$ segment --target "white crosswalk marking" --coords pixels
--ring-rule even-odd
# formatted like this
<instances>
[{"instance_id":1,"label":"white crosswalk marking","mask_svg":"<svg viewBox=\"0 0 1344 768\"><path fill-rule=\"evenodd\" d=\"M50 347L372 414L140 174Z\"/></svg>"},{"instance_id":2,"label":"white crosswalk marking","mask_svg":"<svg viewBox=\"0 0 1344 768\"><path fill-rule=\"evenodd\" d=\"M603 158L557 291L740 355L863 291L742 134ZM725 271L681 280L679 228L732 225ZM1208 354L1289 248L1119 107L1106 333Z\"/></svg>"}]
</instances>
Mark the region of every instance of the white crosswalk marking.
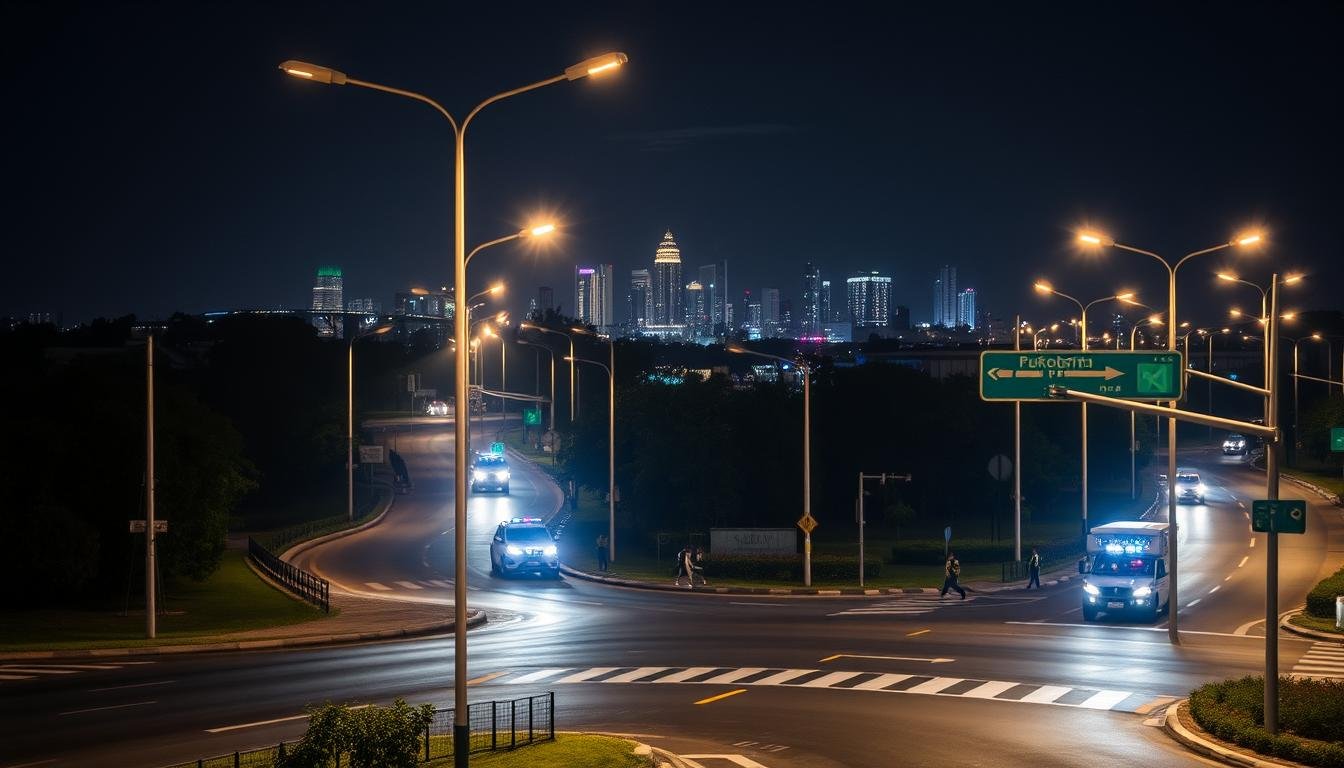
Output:
<instances>
[{"instance_id":1,"label":"white crosswalk marking","mask_svg":"<svg viewBox=\"0 0 1344 768\"><path fill-rule=\"evenodd\" d=\"M445 588L452 588L452 583L444 580L434 579L430 579L425 582L436 587Z\"/></svg>"},{"instance_id":2,"label":"white crosswalk marking","mask_svg":"<svg viewBox=\"0 0 1344 768\"><path fill-rule=\"evenodd\" d=\"M1316 642L1298 661L1292 669L1291 674L1299 677L1328 678L1344 680L1344 645L1328 642Z\"/></svg>"},{"instance_id":3,"label":"white crosswalk marking","mask_svg":"<svg viewBox=\"0 0 1344 768\"><path fill-rule=\"evenodd\" d=\"M120 669L127 666L153 663L155 662L133 662L102 663L94 664L69 664L52 662L0 664L0 681L11 681L26 680Z\"/></svg>"},{"instance_id":4,"label":"white crosswalk marking","mask_svg":"<svg viewBox=\"0 0 1344 768\"><path fill-rule=\"evenodd\" d=\"M389 587L381 583L375 582L365 582L366 586L378 591L391 591L391 587Z\"/></svg>"},{"instance_id":5,"label":"white crosswalk marking","mask_svg":"<svg viewBox=\"0 0 1344 768\"><path fill-rule=\"evenodd\" d=\"M420 585L409 581L396 581L395 584L402 587L406 589L415 590L420 590L424 588Z\"/></svg>"},{"instance_id":6,"label":"white crosswalk marking","mask_svg":"<svg viewBox=\"0 0 1344 768\"><path fill-rule=\"evenodd\" d=\"M946 606L974 601L976 596L968 596L965 601L957 597L942 598L936 594L932 595L917 595L872 603L829 614L826 616L905 615L920 615L936 610L941 606Z\"/></svg>"},{"instance_id":7,"label":"white crosswalk marking","mask_svg":"<svg viewBox=\"0 0 1344 768\"><path fill-rule=\"evenodd\" d=\"M551 676L559 674L567 671L571 668L549 668L533 672L514 679L510 682L517 684L524 684L536 682Z\"/></svg>"}]
</instances>

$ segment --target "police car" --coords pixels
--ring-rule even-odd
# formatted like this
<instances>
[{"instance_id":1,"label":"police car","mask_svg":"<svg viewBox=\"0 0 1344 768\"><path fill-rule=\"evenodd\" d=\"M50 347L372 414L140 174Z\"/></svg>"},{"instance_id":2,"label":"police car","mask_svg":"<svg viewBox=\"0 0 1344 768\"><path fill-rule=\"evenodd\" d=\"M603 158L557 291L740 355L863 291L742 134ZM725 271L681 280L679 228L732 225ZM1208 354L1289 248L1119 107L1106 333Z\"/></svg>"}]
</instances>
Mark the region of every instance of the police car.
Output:
<instances>
[{"instance_id":1,"label":"police car","mask_svg":"<svg viewBox=\"0 0 1344 768\"><path fill-rule=\"evenodd\" d=\"M530 573L559 579L560 569L557 546L549 531L539 518L523 517L501 522L497 528L490 547L491 571L497 575L511 575L523 573Z\"/></svg>"},{"instance_id":2,"label":"police car","mask_svg":"<svg viewBox=\"0 0 1344 768\"><path fill-rule=\"evenodd\" d=\"M473 463L471 478L471 492L478 492L485 490L493 490L509 494L510 469L506 458L501 454L480 454Z\"/></svg>"}]
</instances>

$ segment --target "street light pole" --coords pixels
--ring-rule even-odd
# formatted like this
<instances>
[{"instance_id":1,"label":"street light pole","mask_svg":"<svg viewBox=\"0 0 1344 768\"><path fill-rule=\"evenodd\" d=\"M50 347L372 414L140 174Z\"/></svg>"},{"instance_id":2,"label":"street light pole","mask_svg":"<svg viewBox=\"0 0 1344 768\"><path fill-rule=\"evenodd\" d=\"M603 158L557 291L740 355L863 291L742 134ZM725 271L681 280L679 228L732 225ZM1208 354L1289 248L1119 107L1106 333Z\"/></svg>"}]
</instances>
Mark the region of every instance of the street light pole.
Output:
<instances>
[{"instance_id":1,"label":"street light pole","mask_svg":"<svg viewBox=\"0 0 1344 768\"><path fill-rule=\"evenodd\" d=\"M1131 500L1137 499L1136 465L1136 412L1130 411L1130 417L1129 450L1131 458ZM1135 351L1136 333L1137 329L1143 324L1159 325L1163 322L1156 314L1134 323L1130 330L1130 351Z\"/></svg>"},{"instance_id":2,"label":"street light pole","mask_svg":"<svg viewBox=\"0 0 1344 768\"><path fill-rule=\"evenodd\" d=\"M1014 562L1021 562L1021 475L1022 467L1021 444L1021 400L1014 400L1014 474L1013 478L1014 488L1013 492L1014 506ZM1014 345L1015 351L1021 351L1021 319L1020 314L1015 316L1015 324ZM862 586L862 575L863 565L861 556L860 561L860 577ZM1033 333L1033 349L1036 345L1035 335ZM862 519L859 527L862 534Z\"/></svg>"},{"instance_id":3,"label":"street light pole","mask_svg":"<svg viewBox=\"0 0 1344 768\"><path fill-rule=\"evenodd\" d=\"M154 378L153 362L154 358L154 337L152 333L147 336L146 357L146 404L147 408L146 429L146 474L145 479L146 497L146 633L148 638L153 639L157 637L156 620L156 583L155 576L156 568L155 497L156 493L155 470L155 443Z\"/></svg>"},{"instance_id":4,"label":"street light pole","mask_svg":"<svg viewBox=\"0 0 1344 768\"><path fill-rule=\"evenodd\" d=\"M555 358L554 351L547 346L520 339L519 343L535 347L546 351L550 357L550 402L549 406L550 414L550 430L553 432L555 428Z\"/></svg>"},{"instance_id":5,"label":"street light pole","mask_svg":"<svg viewBox=\"0 0 1344 768\"><path fill-rule=\"evenodd\" d=\"M1271 735L1278 731L1278 549L1277 534L1271 521L1267 535L1265 621L1264 726ZM1279 346L1278 275L1274 273L1269 293L1269 311L1267 319L1267 333L1270 340L1266 385L1269 394L1265 401L1264 426L1276 430L1265 452L1266 460L1267 500L1279 499L1281 435L1278 431L1278 368Z\"/></svg>"},{"instance_id":6,"label":"street light pole","mask_svg":"<svg viewBox=\"0 0 1344 768\"><path fill-rule=\"evenodd\" d=\"M576 419L576 402L575 398L576 386L575 364L573 360L575 353L573 339L571 334L530 323L522 323L519 327L524 330L529 329L541 332L564 336L569 341L569 354L566 359L570 359L570 421L571 425ZM554 429L554 423L551 428Z\"/></svg>"}]
</instances>

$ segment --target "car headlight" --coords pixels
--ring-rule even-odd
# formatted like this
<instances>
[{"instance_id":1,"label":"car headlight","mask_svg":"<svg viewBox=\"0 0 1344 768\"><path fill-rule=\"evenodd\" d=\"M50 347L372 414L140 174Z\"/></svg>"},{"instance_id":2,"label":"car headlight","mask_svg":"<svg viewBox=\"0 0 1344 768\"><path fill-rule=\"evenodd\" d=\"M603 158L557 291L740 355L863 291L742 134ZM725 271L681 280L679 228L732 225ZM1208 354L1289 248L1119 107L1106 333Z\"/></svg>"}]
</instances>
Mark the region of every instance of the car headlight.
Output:
<instances>
[{"instance_id":1,"label":"car headlight","mask_svg":"<svg viewBox=\"0 0 1344 768\"><path fill-rule=\"evenodd\" d=\"M1204 495L1206 491L1206 486L1201 483L1195 487L1198 495Z\"/></svg>"},{"instance_id":2,"label":"car headlight","mask_svg":"<svg viewBox=\"0 0 1344 768\"><path fill-rule=\"evenodd\" d=\"M1137 598L1148 597L1151 593L1153 589L1149 586L1142 586L1144 587L1139 587L1133 590L1133 597Z\"/></svg>"},{"instance_id":3,"label":"car headlight","mask_svg":"<svg viewBox=\"0 0 1344 768\"><path fill-rule=\"evenodd\" d=\"M542 549L545 556L552 557L556 555L558 551L556 545L548 545Z\"/></svg>"},{"instance_id":4,"label":"car headlight","mask_svg":"<svg viewBox=\"0 0 1344 768\"><path fill-rule=\"evenodd\" d=\"M1086 593L1093 595L1099 595L1101 591L1097 587L1089 583L1085 582L1083 584L1083 588Z\"/></svg>"},{"instance_id":5,"label":"car headlight","mask_svg":"<svg viewBox=\"0 0 1344 768\"><path fill-rule=\"evenodd\" d=\"M477 481L483 481L487 479L487 472L480 470L475 470L473 473L473 479Z\"/></svg>"},{"instance_id":6,"label":"car headlight","mask_svg":"<svg viewBox=\"0 0 1344 768\"><path fill-rule=\"evenodd\" d=\"M494 479L497 481L505 481L509 479L509 472L505 471L494 473Z\"/></svg>"},{"instance_id":7,"label":"car headlight","mask_svg":"<svg viewBox=\"0 0 1344 768\"><path fill-rule=\"evenodd\" d=\"M516 557L523 555L523 550L515 545L509 545L505 547L505 552L510 555Z\"/></svg>"}]
</instances>

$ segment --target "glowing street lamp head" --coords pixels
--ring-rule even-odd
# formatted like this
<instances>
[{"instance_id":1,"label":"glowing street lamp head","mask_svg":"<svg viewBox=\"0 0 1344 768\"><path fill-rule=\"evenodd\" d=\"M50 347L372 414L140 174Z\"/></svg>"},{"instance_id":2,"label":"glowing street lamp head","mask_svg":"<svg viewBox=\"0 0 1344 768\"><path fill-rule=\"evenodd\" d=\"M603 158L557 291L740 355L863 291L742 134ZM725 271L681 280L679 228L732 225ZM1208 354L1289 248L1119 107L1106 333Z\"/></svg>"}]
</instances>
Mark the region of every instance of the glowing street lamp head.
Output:
<instances>
[{"instance_id":1,"label":"glowing street lamp head","mask_svg":"<svg viewBox=\"0 0 1344 768\"><path fill-rule=\"evenodd\" d=\"M1163 318L1159 315L1153 315L1147 318L1147 320L1150 325L1160 326L1164 324Z\"/></svg>"},{"instance_id":2,"label":"glowing street lamp head","mask_svg":"<svg viewBox=\"0 0 1344 768\"><path fill-rule=\"evenodd\" d=\"M1233 241L1236 246L1248 246L1260 243L1262 239L1262 235L1258 232L1250 232L1238 237Z\"/></svg>"},{"instance_id":3,"label":"glowing street lamp head","mask_svg":"<svg viewBox=\"0 0 1344 768\"><path fill-rule=\"evenodd\" d=\"M488 293L492 295L497 295L505 290L505 283L497 283L488 289Z\"/></svg>"},{"instance_id":4,"label":"glowing street lamp head","mask_svg":"<svg viewBox=\"0 0 1344 768\"><path fill-rule=\"evenodd\" d=\"M1297 316L1297 312L1290 311L1289 312L1285 312L1281 315L1281 319L1291 321L1295 320Z\"/></svg>"},{"instance_id":5,"label":"glowing street lamp head","mask_svg":"<svg viewBox=\"0 0 1344 768\"><path fill-rule=\"evenodd\" d=\"M1135 293L1131 291L1116 294L1114 298L1120 301L1133 304L1138 302L1134 299Z\"/></svg>"},{"instance_id":6,"label":"glowing street lamp head","mask_svg":"<svg viewBox=\"0 0 1344 768\"><path fill-rule=\"evenodd\" d=\"M1216 275L1218 279L1229 282L1236 282L1240 279L1234 274L1224 272L1220 272Z\"/></svg>"},{"instance_id":7,"label":"glowing street lamp head","mask_svg":"<svg viewBox=\"0 0 1344 768\"><path fill-rule=\"evenodd\" d=\"M431 294L427 289L420 287L412 287L410 290L410 294L418 296L425 296Z\"/></svg>"},{"instance_id":8,"label":"glowing street lamp head","mask_svg":"<svg viewBox=\"0 0 1344 768\"><path fill-rule=\"evenodd\" d=\"M531 228L525 229L520 232L520 236L527 237L540 237L554 233L557 227L552 223L546 223Z\"/></svg>"},{"instance_id":9,"label":"glowing street lamp head","mask_svg":"<svg viewBox=\"0 0 1344 768\"><path fill-rule=\"evenodd\" d=\"M1051 284L1043 280L1035 282L1034 287L1035 290L1041 293L1053 293L1054 290Z\"/></svg>"},{"instance_id":10,"label":"glowing street lamp head","mask_svg":"<svg viewBox=\"0 0 1344 768\"><path fill-rule=\"evenodd\" d=\"M625 53L617 52L611 52L584 60L565 69L564 74L565 78L572 81L595 75L605 74L618 69L629 60Z\"/></svg>"},{"instance_id":11,"label":"glowing street lamp head","mask_svg":"<svg viewBox=\"0 0 1344 768\"><path fill-rule=\"evenodd\" d=\"M1088 246L1101 247L1105 247L1114 245L1115 241L1102 233L1084 230L1078 233L1077 238L1080 243Z\"/></svg>"},{"instance_id":12,"label":"glowing street lamp head","mask_svg":"<svg viewBox=\"0 0 1344 768\"><path fill-rule=\"evenodd\" d=\"M1054 332L1058 330L1059 328L1059 323L1052 323L1049 328L1049 331Z\"/></svg>"},{"instance_id":13,"label":"glowing street lamp head","mask_svg":"<svg viewBox=\"0 0 1344 768\"><path fill-rule=\"evenodd\" d=\"M1304 279L1304 275L1300 274L1292 274L1294 275L1285 276L1281 282L1284 285L1291 285L1301 281Z\"/></svg>"},{"instance_id":14,"label":"glowing street lamp head","mask_svg":"<svg viewBox=\"0 0 1344 768\"><path fill-rule=\"evenodd\" d=\"M288 74L297 78L322 83L344 85L347 81L346 75L339 71L326 67L297 60L287 60L279 65L279 68Z\"/></svg>"},{"instance_id":15,"label":"glowing street lamp head","mask_svg":"<svg viewBox=\"0 0 1344 768\"><path fill-rule=\"evenodd\" d=\"M1318 332L1313 332L1311 335L1311 339L1319 341L1323 339L1322 334Z\"/></svg>"}]
</instances>

